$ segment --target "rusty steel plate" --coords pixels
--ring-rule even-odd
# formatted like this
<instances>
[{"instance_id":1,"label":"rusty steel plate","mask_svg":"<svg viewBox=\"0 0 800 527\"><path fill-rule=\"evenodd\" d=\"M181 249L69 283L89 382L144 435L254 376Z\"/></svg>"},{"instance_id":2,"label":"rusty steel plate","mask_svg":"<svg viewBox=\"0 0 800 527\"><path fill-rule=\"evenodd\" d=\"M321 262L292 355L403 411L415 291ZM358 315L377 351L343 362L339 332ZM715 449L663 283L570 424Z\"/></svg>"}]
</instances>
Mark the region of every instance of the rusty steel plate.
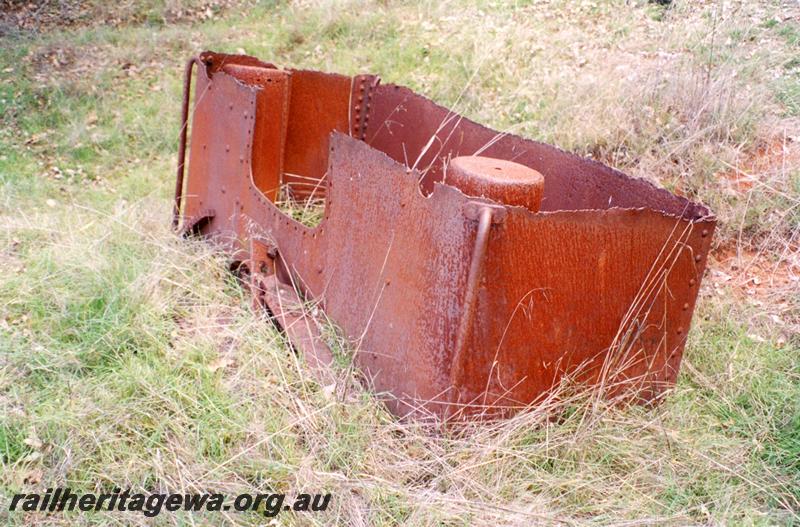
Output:
<instances>
[{"instance_id":1,"label":"rusty steel plate","mask_svg":"<svg viewBox=\"0 0 800 527\"><path fill-rule=\"evenodd\" d=\"M534 141L488 129L399 86L382 85L374 75L348 76L279 68L253 58L205 52L187 64L182 143L179 159L175 221L184 233L207 235L224 244L235 261L250 273L256 293L266 285L315 303L341 330L354 347L355 361L395 414L454 419L510 414L543 398L566 378L596 387L608 395L629 394L642 401L653 400L675 382L716 221L709 209L598 163ZM273 201L282 185L297 199L325 196L324 218L317 227L308 227L287 216ZM310 327L299 313L282 314L276 294L260 295L281 325L292 319ZM286 332L300 350L312 347L317 328ZM193 66L197 68L193 104L188 103ZM188 181L183 181L185 147L189 146ZM321 362L318 350L307 355L315 366Z\"/></svg>"}]
</instances>

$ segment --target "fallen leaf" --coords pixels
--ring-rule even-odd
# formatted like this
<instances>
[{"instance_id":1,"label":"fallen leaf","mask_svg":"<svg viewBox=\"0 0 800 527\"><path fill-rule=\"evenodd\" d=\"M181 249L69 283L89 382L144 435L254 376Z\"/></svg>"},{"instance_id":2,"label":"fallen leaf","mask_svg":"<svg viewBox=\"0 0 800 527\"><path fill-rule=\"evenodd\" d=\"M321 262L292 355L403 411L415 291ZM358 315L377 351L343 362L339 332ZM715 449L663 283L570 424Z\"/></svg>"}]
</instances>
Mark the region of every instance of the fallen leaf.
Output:
<instances>
[{"instance_id":1,"label":"fallen leaf","mask_svg":"<svg viewBox=\"0 0 800 527\"><path fill-rule=\"evenodd\" d=\"M24 462L32 462L36 461L42 457L42 454L39 452L32 452L26 456L21 460Z\"/></svg>"},{"instance_id":2,"label":"fallen leaf","mask_svg":"<svg viewBox=\"0 0 800 527\"><path fill-rule=\"evenodd\" d=\"M23 479L23 483L29 485L36 485L41 482L43 474L41 470L37 469L28 472Z\"/></svg>"},{"instance_id":3,"label":"fallen leaf","mask_svg":"<svg viewBox=\"0 0 800 527\"><path fill-rule=\"evenodd\" d=\"M38 437L34 429L31 429L29 433L27 438L23 440L23 443L29 446L35 450L39 450L43 445L42 441Z\"/></svg>"},{"instance_id":4,"label":"fallen leaf","mask_svg":"<svg viewBox=\"0 0 800 527\"><path fill-rule=\"evenodd\" d=\"M211 372L215 372L220 369L223 369L233 364L232 360L224 357L220 357L208 364L208 368Z\"/></svg>"}]
</instances>

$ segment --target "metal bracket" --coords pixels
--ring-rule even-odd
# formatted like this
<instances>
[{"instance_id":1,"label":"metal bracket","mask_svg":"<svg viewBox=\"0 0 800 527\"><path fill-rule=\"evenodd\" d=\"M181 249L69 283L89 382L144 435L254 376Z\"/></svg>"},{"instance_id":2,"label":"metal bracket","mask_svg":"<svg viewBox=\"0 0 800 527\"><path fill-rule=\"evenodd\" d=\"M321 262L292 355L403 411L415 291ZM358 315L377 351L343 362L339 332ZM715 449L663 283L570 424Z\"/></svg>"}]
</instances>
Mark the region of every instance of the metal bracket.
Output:
<instances>
[{"instance_id":1,"label":"metal bracket","mask_svg":"<svg viewBox=\"0 0 800 527\"><path fill-rule=\"evenodd\" d=\"M203 209L196 215L185 220L183 226L180 231L180 233L183 237L198 234L201 228L217 215L214 209ZM177 223L173 224L177 226Z\"/></svg>"},{"instance_id":2,"label":"metal bracket","mask_svg":"<svg viewBox=\"0 0 800 527\"><path fill-rule=\"evenodd\" d=\"M463 213L466 218L475 221L480 221L482 210L487 208L491 210L491 224L493 225L500 224L504 222L507 214L506 207L484 202L471 201L464 204Z\"/></svg>"},{"instance_id":3,"label":"metal bracket","mask_svg":"<svg viewBox=\"0 0 800 527\"><path fill-rule=\"evenodd\" d=\"M294 349L303 355L312 372L320 383L329 384L335 380L331 368L333 361L333 355L329 347L324 342L317 322L292 287L279 281L274 274L266 277L260 276L258 282L259 292L266 308L271 315L274 322L284 333L289 340Z\"/></svg>"}]
</instances>

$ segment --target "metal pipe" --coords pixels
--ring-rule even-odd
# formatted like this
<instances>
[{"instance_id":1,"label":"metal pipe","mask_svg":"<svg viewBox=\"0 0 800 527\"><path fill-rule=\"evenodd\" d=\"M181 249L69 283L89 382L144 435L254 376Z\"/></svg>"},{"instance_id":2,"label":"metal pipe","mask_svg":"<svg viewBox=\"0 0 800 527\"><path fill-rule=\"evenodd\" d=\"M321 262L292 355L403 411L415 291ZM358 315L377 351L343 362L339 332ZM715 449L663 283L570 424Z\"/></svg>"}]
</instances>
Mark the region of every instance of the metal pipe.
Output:
<instances>
[{"instance_id":1,"label":"metal pipe","mask_svg":"<svg viewBox=\"0 0 800 527\"><path fill-rule=\"evenodd\" d=\"M172 224L173 229L177 229L179 223L183 189L184 171L188 127L189 109L191 86L192 70L198 59L192 56L187 62L185 67L181 125L179 146L178 151L178 161Z\"/></svg>"},{"instance_id":2,"label":"metal pipe","mask_svg":"<svg viewBox=\"0 0 800 527\"><path fill-rule=\"evenodd\" d=\"M451 366L451 384L456 387L460 384L459 379L464 373L463 361L468 338L472 330L475 314L479 284L482 274L484 259L488 243L489 234L492 221L492 207L481 207L479 214L479 221L469 270L464 298L464 310L457 330L455 350Z\"/></svg>"}]
</instances>

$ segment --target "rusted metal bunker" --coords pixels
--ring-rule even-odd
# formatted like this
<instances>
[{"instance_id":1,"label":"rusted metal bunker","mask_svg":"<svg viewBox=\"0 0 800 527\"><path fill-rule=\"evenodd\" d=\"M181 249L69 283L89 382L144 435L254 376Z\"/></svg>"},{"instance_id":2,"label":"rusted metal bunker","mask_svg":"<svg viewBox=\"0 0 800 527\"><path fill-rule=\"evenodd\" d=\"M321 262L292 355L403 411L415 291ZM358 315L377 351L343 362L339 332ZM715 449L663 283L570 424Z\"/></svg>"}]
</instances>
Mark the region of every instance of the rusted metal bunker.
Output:
<instances>
[{"instance_id":1,"label":"rusted metal bunker","mask_svg":"<svg viewBox=\"0 0 800 527\"><path fill-rule=\"evenodd\" d=\"M595 162L528 139L494 131L464 118L403 87L381 84L375 75L349 76L279 68L254 58L205 52L187 64L174 222L183 232L207 235L223 243L248 276L254 292L314 369L331 360L315 321L299 303L314 301L354 344L356 362L395 414L452 418L505 414L540 400L567 376L614 394L629 393L649 401L675 381L715 225L714 215L705 207ZM298 200L324 195L324 218L314 229L291 219L273 203L282 185ZM187 179L183 180L187 128L191 128ZM190 109L192 71L196 67L194 98Z\"/></svg>"}]
</instances>

